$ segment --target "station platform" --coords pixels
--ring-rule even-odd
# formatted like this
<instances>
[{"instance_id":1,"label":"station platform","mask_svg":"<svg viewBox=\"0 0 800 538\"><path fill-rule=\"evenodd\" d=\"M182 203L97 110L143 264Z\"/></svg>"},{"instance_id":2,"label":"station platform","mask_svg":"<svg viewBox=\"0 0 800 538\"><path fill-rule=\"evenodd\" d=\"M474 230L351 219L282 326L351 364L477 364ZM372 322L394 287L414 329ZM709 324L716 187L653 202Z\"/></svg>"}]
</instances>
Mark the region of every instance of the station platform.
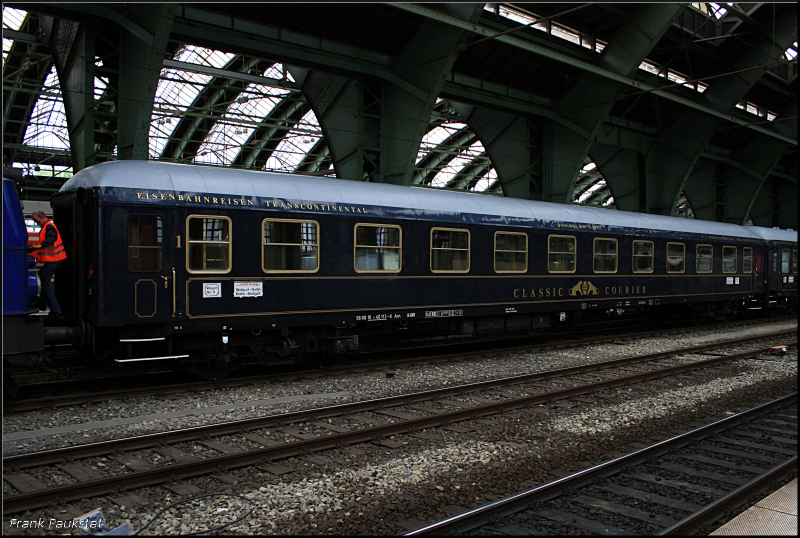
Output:
<instances>
[{"instance_id":1,"label":"station platform","mask_svg":"<svg viewBox=\"0 0 800 538\"><path fill-rule=\"evenodd\" d=\"M798 528L797 479L795 479L713 532L710 536L729 536L736 535L743 536L786 535L797 536Z\"/></svg>"}]
</instances>

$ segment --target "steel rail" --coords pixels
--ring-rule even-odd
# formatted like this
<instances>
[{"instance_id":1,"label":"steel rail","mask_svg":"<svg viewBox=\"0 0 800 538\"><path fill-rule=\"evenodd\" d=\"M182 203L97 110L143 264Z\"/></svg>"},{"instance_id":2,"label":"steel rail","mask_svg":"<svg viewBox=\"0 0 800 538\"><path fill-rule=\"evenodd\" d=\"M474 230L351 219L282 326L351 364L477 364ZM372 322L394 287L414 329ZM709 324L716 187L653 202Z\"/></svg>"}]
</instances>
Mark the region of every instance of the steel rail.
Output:
<instances>
[{"instance_id":1,"label":"steel rail","mask_svg":"<svg viewBox=\"0 0 800 538\"><path fill-rule=\"evenodd\" d=\"M777 480L787 477L792 471L796 471L798 458L795 454L795 456L774 467L768 471L693 514L688 516L670 527L659 532L658 535L686 535L693 534L703 525L717 520L726 510L739 504L748 497L759 493Z\"/></svg>"},{"instance_id":2,"label":"steel rail","mask_svg":"<svg viewBox=\"0 0 800 538\"><path fill-rule=\"evenodd\" d=\"M678 355L696 354L706 350L736 345L758 339L758 337L743 338L666 351L640 356L625 357L596 363L544 371L413 393L341 404L247 419L148 434L134 437L111 440L37 452L3 457L3 469L21 469L61 462L64 458L79 459L104 455L111 451L127 451L144 449L166 443L171 444L195 440L205 436L221 436L278 425L282 425L416 403L485 390L500 386L505 386L576 374L585 373L636 363L643 363ZM755 354L764 353L768 348L751 352ZM697 363L701 367L708 363L701 361ZM721 356L725 359L731 356Z\"/></svg>"},{"instance_id":3,"label":"steel rail","mask_svg":"<svg viewBox=\"0 0 800 538\"><path fill-rule=\"evenodd\" d=\"M637 464L654 457L659 456L686 445L696 440L752 419L757 416L797 400L797 392L690 431L607 461L556 480L496 501L489 504L420 528L405 534L404 536L436 535L467 531L487 523L492 517L512 514L521 510L534 501L548 500L562 494L569 488L579 487L591 483L601 477L615 474L625 467ZM796 464L797 456L793 457L764 474L774 476ZM701 516L692 515L678 524L696 524ZM698 512L713 511L720 509L718 501ZM663 532L682 532L677 524ZM746 485L737 489L744 489Z\"/></svg>"},{"instance_id":4,"label":"steel rail","mask_svg":"<svg viewBox=\"0 0 800 538\"><path fill-rule=\"evenodd\" d=\"M229 378L216 381L195 381L126 389L98 391L90 394L59 395L10 401L5 403L5 412L20 412L48 408L64 407L139 396L160 395L186 391L236 387L268 381L276 381L288 379L301 379L382 369L389 369L422 363L438 362L483 355L488 351L481 346L495 344L497 340L486 340L475 342L460 342L408 348L408 350L427 351L445 347L449 348L470 347L470 351L449 351L443 354L426 355L422 357L401 359L365 364L351 364L325 369L303 370L284 373L273 373ZM493 350L510 353L524 349L539 350L560 349L592 344L606 343L621 339L642 338L664 334L662 329L658 331L644 331L612 336L601 336L595 335L579 340L517 344ZM56 389L60 386L74 386L82 381L71 380L49 383L19 385L18 392L24 392L50 390ZM97 384L97 379L88 379L85 384ZM367 357L378 352L366 352ZM155 374L139 374L143 377Z\"/></svg>"},{"instance_id":5,"label":"steel rail","mask_svg":"<svg viewBox=\"0 0 800 538\"><path fill-rule=\"evenodd\" d=\"M404 359L364 365L349 365L322 370L309 370L296 372L250 376L226 379L219 381L208 381L161 385L153 387L144 387L125 390L111 390L86 394L53 396L17 401L5 402L5 412L20 412L47 408L64 407L119 399L127 397L170 394L185 391L235 387L269 381L276 381L286 379L299 379L382 369L389 369L418 364L421 362L448 361L484 355L488 350L482 349L465 352L450 352L438 355L429 355L423 358ZM663 330L607 336L593 336L582 340L562 342L551 342L510 346L495 351L510 353L526 350L547 350L613 342L623 339L640 338L663 334ZM774 333L775 337L786 335L794 335L796 331L788 330ZM26 389L23 384L19 389ZM756 336L753 340L763 338ZM456 346L465 344L457 342Z\"/></svg>"},{"instance_id":6,"label":"steel rail","mask_svg":"<svg viewBox=\"0 0 800 538\"><path fill-rule=\"evenodd\" d=\"M178 463L165 467L10 496L3 496L3 514L9 514L37 508L56 502L73 501L95 496L111 494L118 490L156 485L172 480L183 479L204 475L217 470L227 470L320 451L366 442L375 441L395 435L448 425L452 423L549 402L623 385L651 380L717 364L757 356L771 349L767 348L739 353L583 385L541 394L531 395L497 403L487 404L431 416L366 428L351 432L326 435L312 439L208 458L194 462ZM343 408L350 407L350 411L375 409L375 402L383 401L389 406L388 402L397 400L393 397L320 409L329 416L341 414ZM287 422L287 415L302 416L302 411L273 417L277 421ZM423 396L427 399L428 393L416 393L405 400L410 403ZM58 455L60 461L68 450L62 452L50 451L50 455ZM26 456L12 457L7 460L23 461ZM463 387L446 389L448 394ZM194 435L203 429L197 428ZM107 447L102 453L108 453ZM4 473L6 461L4 457Z\"/></svg>"}]
</instances>

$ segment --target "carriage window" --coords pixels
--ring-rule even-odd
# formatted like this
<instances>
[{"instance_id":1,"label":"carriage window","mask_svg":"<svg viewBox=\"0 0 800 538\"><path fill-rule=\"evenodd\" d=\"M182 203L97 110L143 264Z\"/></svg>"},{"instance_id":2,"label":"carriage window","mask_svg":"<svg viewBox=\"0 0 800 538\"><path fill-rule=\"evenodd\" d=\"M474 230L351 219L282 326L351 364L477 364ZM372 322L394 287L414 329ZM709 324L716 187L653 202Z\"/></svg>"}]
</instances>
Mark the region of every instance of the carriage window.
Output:
<instances>
[{"instance_id":1,"label":"carriage window","mask_svg":"<svg viewBox=\"0 0 800 538\"><path fill-rule=\"evenodd\" d=\"M785 274L789 272L789 261L790 263L789 255L790 251L787 249L783 249L781 259L781 272Z\"/></svg>"},{"instance_id":2,"label":"carriage window","mask_svg":"<svg viewBox=\"0 0 800 538\"><path fill-rule=\"evenodd\" d=\"M654 244L650 241L633 241L633 273L652 273L654 268Z\"/></svg>"},{"instance_id":3,"label":"carriage window","mask_svg":"<svg viewBox=\"0 0 800 538\"><path fill-rule=\"evenodd\" d=\"M302 221L275 219L265 219L262 223L262 271L267 272L314 272L318 270L318 223L314 221Z\"/></svg>"},{"instance_id":4,"label":"carriage window","mask_svg":"<svg viewBox=\"0 0 800 538\"><path fill-rule=\"evenodd\" d=\"M355 272L399 272L401 268L402 251L401 230L400 226L390 226L366 224L356 224L355 229Z\"/></svg>"},{"instance_id":5,"label":"carriage window","mask_svg":"<svg viewBox=\"0 0 800 538\"><path fill-rule=\"evenodd\" d=\"M231 246L230 232L231 224L229 217L190 216L187 220L187 271L194 273L228 273L231 268L230 258Z\"/></svg>"},{"instance_id":6,"label":"carriage window","mask_svg":"<svg viewBox=\"0 0 800 538\"><path fill-rule=\"evenodd\" d=\"M575 262L576 254L576 238L573 236L566 236L550 235L548 242L548 270L552 273L568 273L575 272L576 268Z\"/></svg>"},{"instance_id":7,"label":"carriage window","mask_svg":"<svg viewBox=\"0 0 800 538\"><path fill-rule=\"evenodd\" d=\"M163 235L162 218L152 215L131 215L128 220L127 238L128 244L128 266L131 271L160 271L162 267L162 251Z\"/></svg>"},{"instance_id":8,"label":"carriage window","mask_svg":"<svg viewBox=\"0 0 800 538\"><path fill-rule=\"evenodd\" d=\"M712 272L713 247L710 245L697 245L696 250L696 271L699 273L708 273Z\"/></svg>"},{"instance_id":9,"label":"carriage window","mask_svg":"<svg viewBox=\"0 0 800 538\"><path fill-rule=\"evenodd\" d=\"M431 231L431 271L436 272L468 272L470 261L470 233L466 230L434 228Z\"/></svg>"},{"instance_id":10,"label":"carriage window","mask_svg":"<svg viewBox=\"0 0 800 538\"><path fill-rule=\"evenodd\" d=\"M723 246L722 253L722 267L723 273L736 273L737 257L737 248L734 246Z\"/></svg>"},{"instance_id":11,"label":"carriage window","mask_svg":"<svg viewBox=\"0 0 800 538\"><path fill-rule=\"evenodd\" d=\"M615 273L617 270L617 240L613 239L596 238L594 242L593 264L595 273Z\"/></svg>"},{"instance_id":12,"label":"carriage window","mask_svg":"<svg viewBox=\"0 0 800 538\"><path fill-rule=\"evenodd\" d=\"M681 243L667 243L667 273L683 273L685 270L685 245Z\"/></svg>"},{"instance_id":13,"label":"carriage window","mask_svg":"<svg viewBox=\"0 0 800 538\"><path fill-rule=\"evenodd\" d=\"M495 253L494 262L495 272L500 273L523 273L527 271L527 234L522 233L495 232Z\"/></svg>"},{"instance_id":14,"label":"carriage window","mask_svg":"<svg viewBox=\"0 0 800 538\"><path fill-rule=\"evenodd\" d=\"M742 273L752 273L752 247L744 247L743 250L743 264Z\"/></svg>"},{"instance_id":15,"label":"carriage window","mask_svg":"<svg viewBox=\"0 0 800 538\"><path fill-rule=\"evenodd\" d=\"M792 271L792 273L798 273L798 250L793 250Z\"/></svg>"}]
</instances>

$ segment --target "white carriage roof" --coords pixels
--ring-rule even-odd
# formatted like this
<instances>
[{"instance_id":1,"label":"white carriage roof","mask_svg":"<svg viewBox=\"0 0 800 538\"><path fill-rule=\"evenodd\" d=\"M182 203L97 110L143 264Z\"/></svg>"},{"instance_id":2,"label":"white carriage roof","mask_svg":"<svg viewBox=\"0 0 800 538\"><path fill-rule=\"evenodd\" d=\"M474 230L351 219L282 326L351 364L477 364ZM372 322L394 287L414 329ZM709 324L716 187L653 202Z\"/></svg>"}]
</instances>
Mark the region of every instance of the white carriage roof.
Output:
<instances>
[{"instance_id":1,"label":"white carriage roof","mask_svg":"<svg viewBox=\"0 0 800 538\"><path fill-rule=\"evenodd\" d=\"M795 230L790 230L775 228L771 228L752 226L746 226L747 229L759 237L765 240L794 242L798 243L798 232Z\"/></svg>"},{"instance_id":2,"label":"white carriage roof","mask_svg":"<svg viewBox=\"0 0 800 538\"><path fill-rule=\"evenodd\" d=\"M466 213L467 214L583 224L729 236L755 239L761 237L753 231L758 227L745 227L732 224L537 201L492 196L427 188L403 186L239 169L189 165L151 161L115 161L98 164L80 171L63 185L62 192L79 188L112 187L143 190L197 193L205 192L222 195L251 196L312 202L352 204L393 208L413 209L424 212Z\"/></svg>"}]
</instances>

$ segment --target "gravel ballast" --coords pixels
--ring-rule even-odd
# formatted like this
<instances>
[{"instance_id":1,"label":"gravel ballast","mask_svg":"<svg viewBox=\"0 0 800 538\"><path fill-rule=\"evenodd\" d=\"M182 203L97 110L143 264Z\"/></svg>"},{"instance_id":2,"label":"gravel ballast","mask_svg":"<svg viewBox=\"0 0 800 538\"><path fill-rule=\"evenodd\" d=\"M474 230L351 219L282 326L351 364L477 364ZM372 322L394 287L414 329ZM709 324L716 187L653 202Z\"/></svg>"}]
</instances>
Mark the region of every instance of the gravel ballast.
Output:
<instances>
[{"instance_id":1,"label":"gravel ballast","mask_svg":"<svg viewBox=\"0 0 800 538\"><path fill-rule=\"evenodd\" d=\"M231 485L206 477L188 480L202 491L228 495L202 498L202 507L186 503L158 516L164 521L151 521L160 510L184 498L158 486L135 491L147 504L123 507L103 498L89 499L65 508L67 518L100 506L110 526L130 523L133 533L150 523L144 534L188 534L230 524L219 532L230 534L397 534L443 518L456 511L474 507L641 446L643 442L739 411L796 390L796 354L741 361L678 384L647 384L608 390L601 403L540 406L493 418L493 425L481 424L468 434L438 429L426 437L398 436L403 445L393 449L371 444L324 453L327 463L300 457L278 462L291 470L279 476L251 466L229 472L239 479ZM529 354L522 353L399 369L391 379L379 371L308 380L144 398L5 416L3 450L6 455L279 413L510 376L727 339L748 334L765 334L781 329L797 329L797 322L765 322L759 325L702 331L686 336ZM11 517L3 517L3 529L8 534L65 534L54 529L22 530L11 525ZM17 514L17 521L37 514Z\"/></svg>"}]
</instances>

